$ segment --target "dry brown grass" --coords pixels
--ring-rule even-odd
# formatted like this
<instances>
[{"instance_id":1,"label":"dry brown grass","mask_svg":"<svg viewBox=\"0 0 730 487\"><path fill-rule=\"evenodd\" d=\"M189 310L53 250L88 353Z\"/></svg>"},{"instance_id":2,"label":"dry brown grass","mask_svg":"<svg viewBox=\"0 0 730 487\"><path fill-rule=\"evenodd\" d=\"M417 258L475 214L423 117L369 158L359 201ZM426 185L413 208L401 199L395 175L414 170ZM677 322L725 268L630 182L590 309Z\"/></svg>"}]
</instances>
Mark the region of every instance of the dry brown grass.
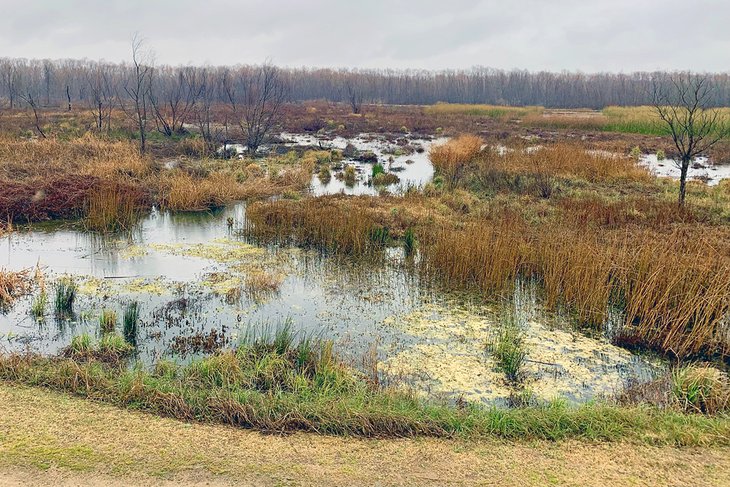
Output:
<instances>
[{"instance_id":1,"label":"dry brown grass","mask_svg":"<svg viewBox=\"0 0 730 487\"><path fill-rule=\"evenodd\" d=\"M271 435L212 424L184 424L178 420L137 412L44 389L2 384L0 388L0 429L5 434L0 449L0 470L5 483L12 485L184 485L239 485L312 484L332 486L367 484L390 485L416 485L446 483L516 486L550 483L591 486L644 484L662 486L727 485L730 480L730 455L725 447L682 448L649 446L625 442L605 443L532 441L522 442L495 440L461 441L420 438L416 440L368 440L308 434Z\"/></svg>"},{"instance_id":2,"label":"dry brown grass","mask_svg":"<svg viewBox=\"0 0 730 487\"><path fill-rule=\"evenodd\" d=\"M680 229L668 234L658 234L650 230L586 232L558 225L533 227L518 219L505 218L486 222L475 222L463 228L445 227L421 238L424 271L451 287L479 289L489 295L508 292L517 276L536 278L542 283L546 304L551 307L568 306L583 321L599 327L603 325L610 305L624 309L626 314L624 325L617 338L623 344L650 347L681 357L696 354L727 354L730 348L724 321L730 307L730 262L727 245L730 234L723 229L709 234L701 227Z\"/></svg>"},{"instance_id":3,"label":"dry brown grass","mask_svg":"<svg viewBox=\"0 0 730 487\"><path fill-rule=\"evenodd\" d=\"M131 210L155 203L172 210L203 210L236 200L269 196L289 191L300 191L308 187L313 169L311 161L295 162L282 168L278 166L267 172L256 163L234 160L200 159L190 164L186 158L179 162L181 169L165 169L148 157L141 157L134 141L115 141L88 134L68 141L51 138L40 140L0 136L0 212L2 221L32 221L86 216L87 226L94 229L116 229L127 226Z\"/></svg>"},{"instance_id":4,"label":"dry brown grass","mask_svg":"<svg viewBox=\"0 0 730 487\"><path fill-rule=\"evenodd\" d=\"M445 143L445 144L432 148L430 154L430 158L436 171L443 176L449 186L452 187L460 180L468 164L472 162L478 155L484 142L481 138L471 135L462 135Z\"/></svg>"},{"instance_id":5,"label":"dry brown grass","mask_svg":"<svg viewBox=\"0 0 730 487\"><path fill-rule=\"evenodd\" d=\"M31 288L31 279L29 270L15 271L9 271L4 269L0 269L0 311L4 310L12 306L16 299L30 292Z\"/></svg>"}]
</instances>

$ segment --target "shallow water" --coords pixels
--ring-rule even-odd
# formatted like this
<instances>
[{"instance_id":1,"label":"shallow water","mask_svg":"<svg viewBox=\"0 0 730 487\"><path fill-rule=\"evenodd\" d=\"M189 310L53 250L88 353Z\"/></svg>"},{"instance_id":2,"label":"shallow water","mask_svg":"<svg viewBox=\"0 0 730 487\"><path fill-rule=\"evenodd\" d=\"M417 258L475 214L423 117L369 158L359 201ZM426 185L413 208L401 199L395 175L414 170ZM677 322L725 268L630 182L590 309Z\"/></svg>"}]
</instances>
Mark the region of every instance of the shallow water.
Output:
<instances>
[{"instance_id":1,"label":"shallow water","mask_svg":"<svg viewBox=\"0 0 730 487\"><path fill-rule=\"evenodd\" d=\"M283 138L294 145L343 150L350 143L359 151L364 152L369 151L375 154L386 171L395 173L401 182L382 188L378 188L368 184L374 163L364 163L351 158L344 158L343 165L354 165L357 175L357 179L354 185L350 186L335 176L344 170L336 170L328 183L323 184L315 174L312 179L311 188L313 195L335 194L340 193L351 195L377 195L381 190L397 194L410 187L421 187L432 180L434 172L428 153L431 147L447 142L448 138L428 139L421 139L406 137L400 137L400 144L382 136L365 134L351 139L340 137L325 139L310 135L281 134ZM406 145L415 148L420 148L423 152L399 153Z\"/></svg>"},{"instance_id":2,"label":"shallow water","mask_svg":"<svg viewBox=\"0 0 730 487\"><path fill-rule=\"evenodd\" d=\"M495 368L494 361L486 351L487 342L499 326L500 307L472 297L443 294L419 278L411 260L404 258L400 249L389 249L379 258L363 260L329 258L312 251L272 246L260 247L240 236L246 225L245 204L241 203L213 213L170 213L151 211L130 235L101 236L84 232L69 224L42 225L20 230L0 238L0 267L16 270L41 266L50 298L43 321L36 321L29 312L33 296L22 297L10 311L0 315L0 350L57 353L73 336L86 332L97 336L101 310L114 310L121 319L125 304L138 300L141 309L137 348L138 359L148 365L163 357L184 361L207 352L194 348L184 353L190 339L232 347L249 329L271 328L290 319L295 330L334 340L339 353L357 366L374 344L377 348L383 375L411 386L422 393L500 404L516 391ZM527 314L523 322L527 354L525 385L538 399L566 398L578 402L617 393L628 383L650 380L663 366L613 346L604 339L589 338L571 330L569 320L542 311L532 286L517 286L513 301ZM54 281L69 274L80 284L73 318L57 319L52 310ZM264 292L249 288L247 281L261 274L279 283L278 291ZM427 181L433 173L414 162L411 183ZM383 147L384 141L361 140L359 148ZM354 190L368 193L374 189L363 184ZM296 144L316 143L312 139L301 137Z\"/></svg>"},{"instance_id":3,"label":"shallow water","mask_svg":"<svg viewBox=\"0 0 730 487\"><path fill-rule=\"evenodd\" d=\"M714 165L705 157L697 157L690 166L687 176L689 180L696 180L703 181L712 186L719 184L721 180L730 178L730 165ZM669 177L675 179L679 179L682 173L675 160L669 159L658 160L657 154L648 154L640 156L639 163L647 168L658 177Z\"/></svg>"}]
</instances>

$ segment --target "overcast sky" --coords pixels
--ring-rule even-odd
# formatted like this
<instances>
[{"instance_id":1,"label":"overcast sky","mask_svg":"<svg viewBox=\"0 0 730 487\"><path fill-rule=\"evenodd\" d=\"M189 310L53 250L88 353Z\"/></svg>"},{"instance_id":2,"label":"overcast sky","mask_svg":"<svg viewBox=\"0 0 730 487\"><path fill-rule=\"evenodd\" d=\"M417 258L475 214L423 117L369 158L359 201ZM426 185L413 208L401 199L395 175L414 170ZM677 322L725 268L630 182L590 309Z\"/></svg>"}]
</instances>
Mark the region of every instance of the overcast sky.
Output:
<instances>
[{"instance_id":1,"label":"overcast sky","mask_svg":"<svg viewBox=\"0 0 730 487\"><path fill-rule=\"evenodd\" d=\"M287 0L0 0L0 57L57 58L85 58L117 61L128 58L132 33L141 32L159 64L216 64L259 63L270 58L276 65L332 67L445 69L478 66L539 70L624 71L666 69L689 69L697 71L730 71L730 0Z\"/></svg>"}]
</instances>

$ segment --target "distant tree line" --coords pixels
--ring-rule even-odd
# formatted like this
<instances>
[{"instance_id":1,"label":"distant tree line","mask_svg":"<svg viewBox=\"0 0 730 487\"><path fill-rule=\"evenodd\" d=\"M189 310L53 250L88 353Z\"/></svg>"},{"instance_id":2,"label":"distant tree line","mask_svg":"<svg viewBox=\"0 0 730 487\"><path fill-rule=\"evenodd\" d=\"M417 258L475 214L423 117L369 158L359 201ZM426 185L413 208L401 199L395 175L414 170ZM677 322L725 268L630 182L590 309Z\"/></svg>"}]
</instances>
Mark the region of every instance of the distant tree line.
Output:
<instances>
[{"instance_id":1,"label":"distant tree line","mask_svg":"<svg viewBox=\"0 0 730 487\"><path fill-rule=\"evenodd\" d=\"M506 71L487 68L442 71L400 70L369 70L277 68L277 78L287 86L288 101L323 100L348 103L356 113L363 103L412 104L432 104L438 102L519 105L539 105L550 108L601 108L611 105L651 105L655 81L665 78L666 73L599 73ZM129 91L146 90L144 109L155 116L157 128L171 133L187 122L206 122L194 118L200 107L218 103L231 104L232 84L245 85L250 77L261 74L260 66L199 67L189 66L147 66L124 63L119 64L81 60L35 60L2 58L0 62L0 106L7 108L27 108L30 101L38 108L47 106L66 107L83 106L94 110L98 128L108 126L111 111L130 100ZM714 87L709 105L730 107L730 73L706 75ZM138 79L142 67L144 80ZM145 86L132 86L144 82Z\"/></svg>"}]
</instances>

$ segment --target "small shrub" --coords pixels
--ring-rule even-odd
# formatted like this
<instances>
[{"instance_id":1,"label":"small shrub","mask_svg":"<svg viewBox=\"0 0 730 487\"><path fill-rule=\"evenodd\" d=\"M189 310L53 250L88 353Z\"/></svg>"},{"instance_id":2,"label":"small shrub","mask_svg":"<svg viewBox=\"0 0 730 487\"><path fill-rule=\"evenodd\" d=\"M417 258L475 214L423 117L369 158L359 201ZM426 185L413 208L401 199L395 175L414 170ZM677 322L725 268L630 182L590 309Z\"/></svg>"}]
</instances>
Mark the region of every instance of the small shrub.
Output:
<instances>
[{"instance_id":1,"label":"small shrub","mask_svg":"<svg viewBox=\"0 0 730 487\"><path fill-rule=\"evenodd\" d=\"M666 154L664 150L660 149L659 149L656 154L657 159L658 161L662 161L666 159Z\"/></svg>"}]
</instances>

